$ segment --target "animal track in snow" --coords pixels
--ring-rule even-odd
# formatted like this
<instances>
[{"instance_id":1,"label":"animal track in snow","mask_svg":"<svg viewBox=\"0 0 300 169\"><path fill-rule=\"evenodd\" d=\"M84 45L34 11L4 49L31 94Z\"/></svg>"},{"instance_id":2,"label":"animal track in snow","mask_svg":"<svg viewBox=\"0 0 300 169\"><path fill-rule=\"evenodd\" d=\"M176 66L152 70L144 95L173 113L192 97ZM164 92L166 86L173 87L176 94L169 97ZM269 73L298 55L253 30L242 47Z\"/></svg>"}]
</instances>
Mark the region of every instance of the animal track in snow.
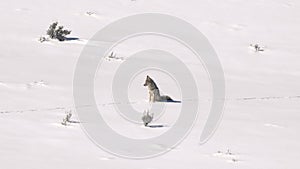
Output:
<instances>
[{"instance_id":1,"label":"animal track in snow","mask_svg":"<svg viewBox=\"0 0 300 169\"><path fill-rule=\"evenodd\" d=\"M214 28L221 28L233 31L240 31L244 29L245 27L246 29L246 25L242 24L234 23L236 24L230 24L222 23L215 21L205 21L207 22L203 22L201 23L207 26L207 27Z\"/></svg>"},{"instance_id":2,"label":"animal track in snow","mask_svg":"<svg viewBox=\"0 0 300 169\"><path fill-rule=\"evenodd\" d=\"M241 24L231 24L233 25L229 25L229 29L235 31L239 31L243 30L246 26Z\"/></svg>"},{"instance_id":3,"label":"animal track in snow","mask_svg":"<svg viewBox=\"0 0 300 169\"><path fill-rule=\"evenodd\" d=\"M279 128L284 128L284 127L276 124L266 123L263 125L266 127Z\"/></svg>"},{"instance_id":4,"label":"animal track in snow","mask_svg":"<svg viewBox=\"0 0 300 169\"><path fill-rule=\"evenodd\" d=\"M102 156L104 157L100 157L99 159L105 161L110 160L114 160L116 158L114 157L110 157L106 156L108 157Z\"/></svg>"},{"instance_id":5,"label":"animal track in snow","mask_svg":"<svg viewBox=\"0 0 300 169\"><path fill-rule=\"evenodd\" d=\"M296 95L294 96L273 96L257 97L245 97L243 98L229 99L226 100L240 100L244 101L253 100L272 100L287 99L300 99L300 96Z\"/></svg>"},{"instance_id":6,"label":"animal track in snow","mask_svg":"<svg viewBox=\"0 0 300 169\"><path fill-rule=\"evenodd\" d=\"M38 81L35 81L30 83L24 84L26 83L12 82L1 82L0 80L0 88L1 86L3 87L16 90L23 90L35 88L44 87L48 87L48 83L42 80Z\"/></svg>"},{"instance_id":7,"label":"animal track in snow","mask_svg":"<svg viewBox=\"0 0 300 169\"><path fill-rule=\"evenodd\" d=\"M224 159L225 161L226 159L226 162L232 163L236 163L240 161L241 160L239 160L237 155L233 153L228 149L226 152L218 151L218 152L213 154L213 156Z\"/></svg>"},{"instance_id":8,"label":"animal track in snow","mask_svg":"<svg viewBox=\"0 0 300 169\"><path fill-rule=\"evenodd\" d=\"M26 84L26 85L28 89L39 87L48 87L48 83L42 80L38 81L36 81Z\"/></svg>"},{"instance_id":9,"label":"animal track in snow","mask_svg":"<svg viewBox=\"0 0 300 169\"><path fill-rule=\"evenodd\" d=\"M3 87L16 90L16 89L19 90L23 90L27 89L27 88L26 84L19 83L15 82L0 82L0 87Z\"/></svg>"},{"instance_id":10,"label":"animal track in snow","mask_svg":"<svg viewBox=\"0 0 300 169\"><path fill-rule=\"evenodd\" d=\"M279 6L280 5L286 8L290 8L294 6L295 5L291 2L279 2Z\"/></svg>"},{"instance_id":11,"label":"animal track in snow","mask_svg":"<svg viewBox=\"0 0 300 169\"><path fill-rule=\"evenodd\" d=\"M17 12L26 12L31 10L27 8L26 8L18 8L14 10Z\"/></svg>"}]
</instances>

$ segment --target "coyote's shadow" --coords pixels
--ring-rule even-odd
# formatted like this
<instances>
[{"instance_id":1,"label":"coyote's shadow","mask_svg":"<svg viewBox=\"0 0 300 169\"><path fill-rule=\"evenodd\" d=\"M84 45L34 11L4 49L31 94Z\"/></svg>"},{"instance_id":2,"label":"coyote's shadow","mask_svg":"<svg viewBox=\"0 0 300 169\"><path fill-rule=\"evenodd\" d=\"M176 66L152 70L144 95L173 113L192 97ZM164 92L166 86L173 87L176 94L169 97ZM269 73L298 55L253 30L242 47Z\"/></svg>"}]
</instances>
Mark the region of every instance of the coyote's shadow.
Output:
<instances>
[{"instance_id":1,"label":"coyote's shadow","mask_svg":"<svg viewBox=\"0 0 300 169\"><path fill-rule=\"evenodd\" d=\"M166 100L164 101L156 101L159 102L172 103L181 103L181 101L171 100Z\"/></svg>"}]
</instances>

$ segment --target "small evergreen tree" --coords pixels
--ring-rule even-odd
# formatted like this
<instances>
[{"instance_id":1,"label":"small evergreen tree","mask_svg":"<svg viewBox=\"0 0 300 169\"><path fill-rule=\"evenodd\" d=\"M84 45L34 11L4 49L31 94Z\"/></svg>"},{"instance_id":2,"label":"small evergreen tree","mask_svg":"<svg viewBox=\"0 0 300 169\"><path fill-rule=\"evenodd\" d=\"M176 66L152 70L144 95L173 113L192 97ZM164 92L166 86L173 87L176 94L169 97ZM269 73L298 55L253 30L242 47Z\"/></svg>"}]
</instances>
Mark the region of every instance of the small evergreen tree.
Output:
<instances>
[{"instance_id":1,"label":"small evergreen tree","mask_svg":"<svg viewBox=\"0 0 300 169\"><path fill-rule=\"evenodd\" d=\"M47 31L47 36L48 34L50 38L53 39L55 38L55 30L58 24L58 22L55 22L50 25L48 30Z\"/></svg>"},{"instance_id":2,"label":"small evergreen tree","mask_svg":"<svg viewBox=\"0 0 300 169\"><path fill-rule=\"evenodd\" d=\"M65 36L70 34L71 32L70 30L62 29L65 27L61 26L58 26L58 22L55 22L50 25L48 30L47 31L47 36L48 34L50 38L53 39L59 39L57 40L62 41L66 40L66 37Z\"/></svg>"}]
</instances>

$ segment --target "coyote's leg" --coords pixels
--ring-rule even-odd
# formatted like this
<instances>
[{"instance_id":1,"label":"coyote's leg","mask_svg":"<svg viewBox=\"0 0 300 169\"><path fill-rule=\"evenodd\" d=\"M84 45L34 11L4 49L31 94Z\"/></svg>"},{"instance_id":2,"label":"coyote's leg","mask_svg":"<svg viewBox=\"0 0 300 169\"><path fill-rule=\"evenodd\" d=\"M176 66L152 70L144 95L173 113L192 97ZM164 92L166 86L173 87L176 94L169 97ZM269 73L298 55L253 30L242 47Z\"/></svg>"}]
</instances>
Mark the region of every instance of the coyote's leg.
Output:
<instances>
[{"instance_id":1,"label":"coyote's leg","mask_svg":"<svg viewBox=\"0 0 300 169\"><path fill-rule=\"evenodd\" d=\"M154 94L151 92L149 92L149 102L154 102Z\"/></svg>"},{"instance_id":2,"label":"coyote's leg","mask_svg":"<svg viewBox=\"0 0 300 169\"><path fill-rule=\"evenodd\" d=\"M152 97L151 102L155 102L155 95L156 94L152 93Z\"/></svg>"}]
</instances>

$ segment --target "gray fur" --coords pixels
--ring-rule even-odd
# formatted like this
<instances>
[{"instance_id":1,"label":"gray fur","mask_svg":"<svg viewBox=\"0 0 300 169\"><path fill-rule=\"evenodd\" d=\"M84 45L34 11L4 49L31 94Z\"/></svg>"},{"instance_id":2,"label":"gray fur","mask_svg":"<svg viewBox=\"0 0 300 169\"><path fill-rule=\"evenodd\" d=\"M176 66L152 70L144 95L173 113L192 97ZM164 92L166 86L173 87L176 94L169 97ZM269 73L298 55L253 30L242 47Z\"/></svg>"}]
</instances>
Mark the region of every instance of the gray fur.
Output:
<instances>
[{"instance_id":1,"label":"gray fur","mask_svg":"<svg viewBox=\"0 0 300 169\"><path fill-rule=\"evenodd\" d=\"M145 80L144 86L147 86L148 87L149 95L149 102L174 102L174 100L170 97L166 95L160 95L160 91L153 79L151 78L147 75L146 82Z\"/></svg>"}]
</instances>

